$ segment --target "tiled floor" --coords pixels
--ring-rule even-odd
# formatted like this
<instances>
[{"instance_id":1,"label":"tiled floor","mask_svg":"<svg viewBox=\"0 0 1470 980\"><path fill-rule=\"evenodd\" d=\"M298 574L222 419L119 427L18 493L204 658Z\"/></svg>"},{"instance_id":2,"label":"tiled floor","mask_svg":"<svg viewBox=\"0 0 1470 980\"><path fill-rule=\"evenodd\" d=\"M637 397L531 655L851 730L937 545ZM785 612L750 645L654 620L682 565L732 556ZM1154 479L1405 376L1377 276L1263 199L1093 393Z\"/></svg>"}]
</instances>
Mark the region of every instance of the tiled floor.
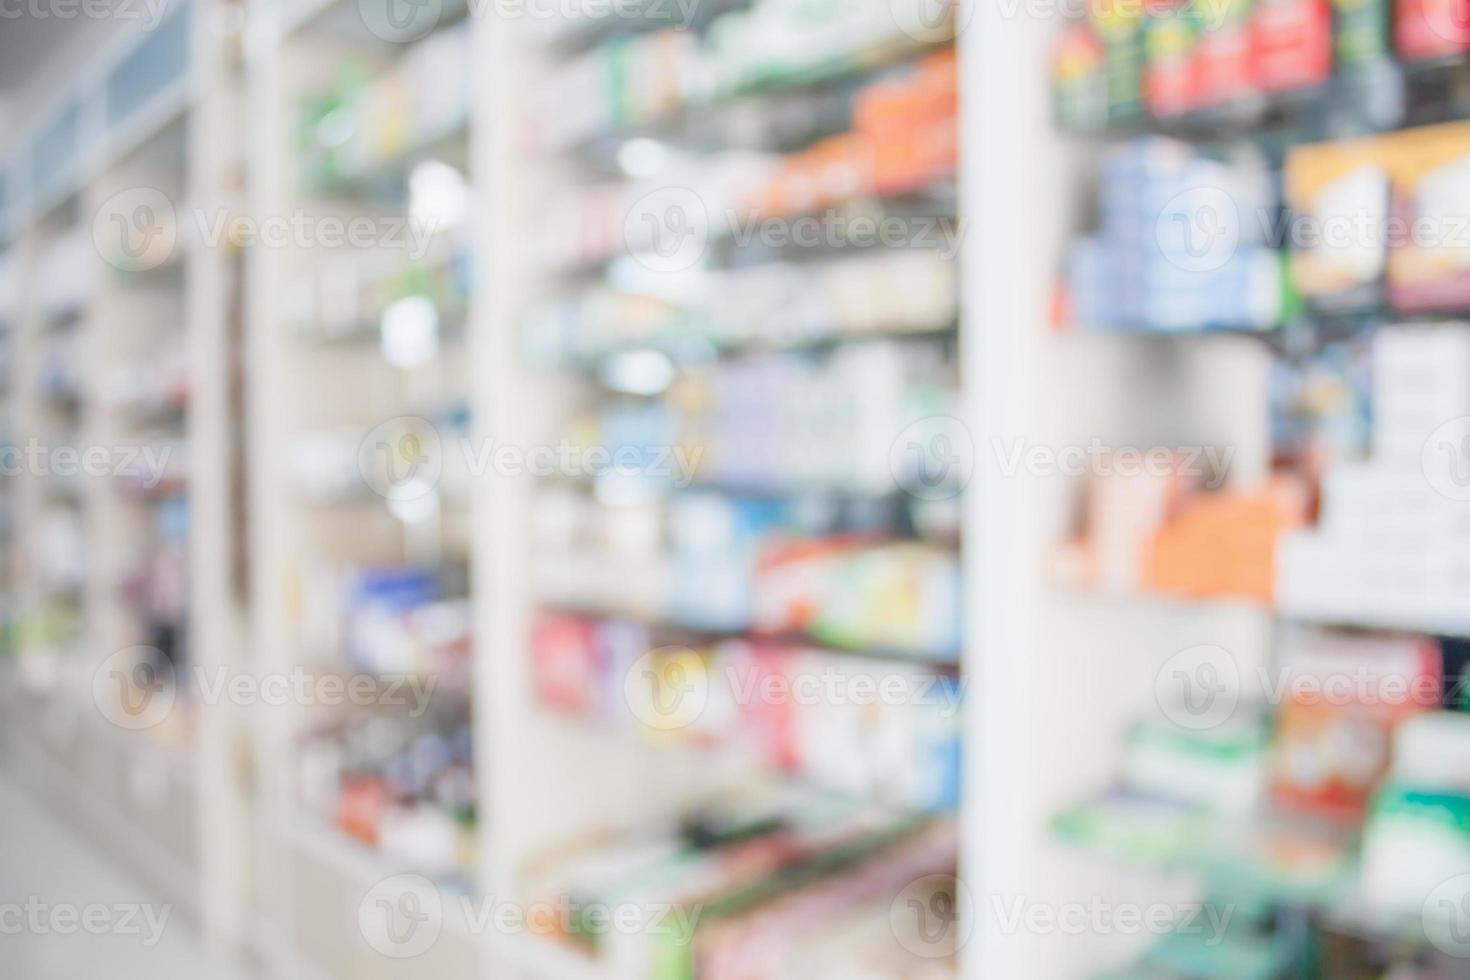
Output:
<instances>
[{"instance_id":1,"label":"tiled floor","mask_svg":"<svg viewBox=\"0 0 1470 980\"><path fill-rule=\"evenodd\" d=\"M193 925L107 860L89 841L70 830L0 772L0 977L32 980L245 980L246 973L207 958Z\"/></svg>"}]
</instances>

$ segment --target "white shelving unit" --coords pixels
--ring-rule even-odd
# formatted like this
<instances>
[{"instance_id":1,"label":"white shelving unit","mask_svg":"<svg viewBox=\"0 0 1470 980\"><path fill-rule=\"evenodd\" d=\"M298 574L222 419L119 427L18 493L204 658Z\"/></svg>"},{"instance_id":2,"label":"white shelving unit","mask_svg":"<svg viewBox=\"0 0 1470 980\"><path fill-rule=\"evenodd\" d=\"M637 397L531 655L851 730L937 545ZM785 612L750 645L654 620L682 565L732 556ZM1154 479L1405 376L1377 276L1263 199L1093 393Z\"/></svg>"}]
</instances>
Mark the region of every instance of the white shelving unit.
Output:
<instances>
[{"instance_id":1,"label":"white shelving unit","mask_svg":"<svg viewBox=\"0 0 1470 980\"><path fill-rule=\"evenodd\" d=\"M723 756L639 744L555 715L536 702L529 641L540 602L532 575L537 481L490 468L456 496L446 477L430 517L408 513L374 492L314 496L303 485L295 458L303 443L332 432L352 483L362 442L379 424L467 401L469 446L555 444L557 418L586 399L585 383L531 366L525 342L526 314L556 279L532 245L559 190L589 178L565 160L526 145L527 105L566 56L538 22L486 4L469 15L447 2L433 33L467 31L471 100L467 118L335 185L314 188L302 160L303 101L330 91L346 60L372 76L395 67L411 48L374 35L363 19L374 0L252 3L241 69L226 53L233 8L194 0L187 70L157 85L125 119L108 116L107 77L142 49L129 42L83 79L4 167L0 240L11 263L10 352L10 430L17 439L62 427L38 382L45 344L59 327L34 288L59 235L79 228L95 285L64 318L77 334L86 377L169 344L184 351L192 387L188 410L191 653L197 666L262 676L339 667L340 652L320 645L310 601L341 567L445 558L467 564L475 643L472 681L477 860L463 871L475 895L528 901L527 864L591 834L672 815L744 773ZM1096 146L1055 131L1048 82L1056 19L973 0L959 13L961 293L957 340L962 409L975 464L962 515L964 725L959 877L972 896L959 972L966 977L1067 977L1129 958L1140 937L1039 934L1008 928L1002 910L1018 902L1151 901L1193 886L1115 867L1055 842L1051 817L1112 778L1126 725L1152 705L1156 672L1173 652L1196 643L1223 643L1246 663L1270 655L1272 614L1252 604L1079 596L1050 585L1049 559L1076 509L1077 482L1009 471L1003 458L1013 445L1152 445L1166 441L1237 446L1231 478L1249 485L1269 472L1268 349L1249 337L1128 338L1054 334L1051 303L1064 245L1083 224L1081 200ZM97 832L114 809L127 813L141 871L168 866L159 884L188 900L221 950L246 949L286 976L608 977L604 966L539 937L476 937L454 912L431 953L391 964L371 951L358 928L358 904L376 883L412 870L341 833L301 804L301 732L319 721L312 708L203 707L173 754L148 735L106 728L91 709L90 669L80 670L80 697L14 698L7 704L9 765ZM379 309L365 307L332 343L302 335L325 317L301 297L337 269L368 281L383 268L374 250L295 239L279 246L211 247L193 236L217 204L258 221L311 217L404 219L408 174L424 159L452 162L470 186L470 298L462 330L444 330L432 359L397 368L382 355ZM69 503L89 515L83 634L70 661L86 667L141 638L133 610L115 598L118 568L139 546L137 515L102 482ZM158 186L180 206L178 266L120 279L91 248L91 218L120 188ZM22 611L40 601L34 555L53 481L24 476L7 489L15 517L9 578ZM106 445L138 437L96 406L89 386L74 413L81 440ZM1173 412L1164 427L1140 378L1169 377Z\"/></svg>"},{"instance_id":2,"label":"white shelving unit","mask_svg":"<svg viewBox=\"0 0 1470 980\"><path fill-rule=\"evenodd\" d=\"M261 5L253 7L249 41L247 110L252 132L250 212L263 222L300 214L310 221L367 221L377 235L371 243L334 243L309 231L282 244L250 249L248 291L252 299L248 329L253 652L261 674L347 670L344 638L323 627L353 570L408 563L470 566L469 501L446 482L396 502L391 486L366 484L358 462L375 457L376 441L397 439L403 418L436 419L467 396L471 376L463 314L440 296L427 357L390 355L395 329L385 319L389 279L428 266L441 270L458 260L469 227L453 227L455 215L412 215L420 164L453 169L468 181L469 147L480 120L466 113L386 150L366 133L380 121L369 113L337 119L372 159L312 170L304 150L318 133L307 120L309 99L328 99L344 70L377 80L401 68L413 49L374 36L354 3ZM386 968L359 932L357 905L380 880L419 869L402 865L336 828L333 813L313 811L303 799L302 738L327 715L322 708L296 705L253 714L258 779L253 846L257 858L253 907L257 943L274 969L377 976ZM475 975L482 972L482 950L462 923L449 926L429 954L397 965L395 976ZM477 690L436 690L434 703L469 699ZM444 44L446 32L468 30L446 22L424 44ZM466 84L463 75L440 65L445 84ZM414 254L422 230L426 255ZM445 442L459 437L446 427Z\"/></svg>"},{"instance_id":3,"label":"white shelving unit","mask_svg":"<svg viewBox=\"0 0 1470 980\"><path fill-rule=\"evenodd\" d=\"M32 437L46 449L43 465L11 478L19 533L7 558L19 587L12 613L19 623L16 668L7 672L5 752L14 773L200 924L209 940L228 948L237 932L229 920L237 882L222 867L237 851L239 785L224 713L195 710L181 699L155 729L120 724L107 702L109 658L129 647L155 644L144 599L122 588L158 546L156 492L183 493L173 507L188 510L188 568L171 589L194 635L175 637L190 671L227 661L241 652L239 599L229 587L228 447L232 425L217 379L226 375L225 323L239 299L229 291L229 249L210 249L192 233L205 211L237 196L236 136L218 126L234 98L240 8L231 3L204 0L174 6L150 31L123 31L49 100L3 166L5 176L4 238L18 274L8 284L15 310L15 386L10 390L11 436L22 449ZM60 446L106 453L114 465L69 479L45 471L67 465ZM48 506L72 509L80 536L71 550L59 546L43 516ZM49 627L44 603L59 587L75 608L74 630ZM39 559L70 550L81 576L46 576ZM145 453L165 464L157 473L118 461ZM189 445L221 450L190 457Z\"/></svg>"}]
</instances>

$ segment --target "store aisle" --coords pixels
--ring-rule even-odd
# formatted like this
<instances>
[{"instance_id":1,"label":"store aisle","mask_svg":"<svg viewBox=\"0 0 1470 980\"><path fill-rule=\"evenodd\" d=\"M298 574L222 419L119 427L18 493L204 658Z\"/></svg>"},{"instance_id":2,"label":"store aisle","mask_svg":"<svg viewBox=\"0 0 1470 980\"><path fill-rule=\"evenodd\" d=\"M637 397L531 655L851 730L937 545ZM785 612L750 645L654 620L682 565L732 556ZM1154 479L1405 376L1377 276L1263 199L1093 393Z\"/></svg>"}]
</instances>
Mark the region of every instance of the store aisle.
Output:
<instances>
[{"instance_id":1,"label":"store aisle","mask_svg":"<svg viewBox=\"0 0 1470 980\"><path fill-rule=\"evenodd\" d=\"M103 963L108 980L166 980L207 977L211 980L244 980L247 973L206 956L194 925L125 874L90 842L69 829L5 776L0 775L0 901L0 974L32 980L71 980L98 975Z\"/></svg>"}]
</instances>

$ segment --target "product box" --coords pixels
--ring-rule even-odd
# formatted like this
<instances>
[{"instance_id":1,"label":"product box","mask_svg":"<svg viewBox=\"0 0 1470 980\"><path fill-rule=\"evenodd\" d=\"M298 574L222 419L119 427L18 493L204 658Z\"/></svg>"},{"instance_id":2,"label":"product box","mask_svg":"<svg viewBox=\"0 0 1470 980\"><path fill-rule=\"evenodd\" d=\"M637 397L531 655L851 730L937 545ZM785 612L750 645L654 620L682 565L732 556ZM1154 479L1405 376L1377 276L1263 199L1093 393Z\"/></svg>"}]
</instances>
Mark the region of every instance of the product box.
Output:
<instances>
[{"instance_id":1,"label":"product box","mask_svg":"<svg viewBox=\"0 0 1470 980\"><path fill-rule=\"evenodd\" d=\"M1089 20L1103 47L1108 121L1109 125L1125 125L1143 116L1143 81L1146 61L1145 40L1146 11L1151 4L1131 2L1127 0L1099 0L1088 5Z\"/></svg>"},{"instance_id":2,"label":"product box","mask_svg":"<svg viewBox=\"0 0 1470 980\"><path fill-rule=\"evenodd\" d=\"M1361 818L1370 797L1389 768L1394 731L1404 720L1433 707L1441 682L1442 668L1437 643L1421 637L1295 629L1285 632L1269 696L1279 703L1271 768L1271 794L1280 806L1334 820L1351 821Z\"/></svg>"},{"instance_id":3,"label":"product box","mask_svg":"<svg viewBox=\"0 0 1470 980\"><path fill-rule=\"evenodd\" d=\"M1059 126L1065 130L1076 132L1095 132L1104 130L1108 123L1107 82L1104 46L1087 22L1079 20L1069 23L1060 34L1052 55L1052 79L1055 113Z\"/></svg>"},{"instance_id":4,"label":"product box","mask_svg":"<svg viewBox=\"0 0 1470 980\"><path fill-rule=\"evenodd\" d=\"M1407 60L1424 60L1454 57L1470 50L1470 0L1397 0L1395 20L1395 45L1400 55Z\"/></svg>"},{"instance_id":5,"label":"product box","mask_svg":"<svg viewBox=\"0 0 1470 980\"><path fill-rule=\"evenodd\" d=\"M1256 0L1195 0L1196 16L1202 23L1198 37L1195 57L1197 102L1203 107L1240 104L1257 95L1258 91L1252 72L1250 23Z\"/></svg>"},{"instance_id":6,"label":"product box","mask_svg":"<svg viewBox=\"0 0 1470 980\"><path fill-rule=\"evenodd\" d=\"M547 706L576 714L591 715L601 700L603 666L598 655L593 623L578 616L545 616L533 627L530 644L534 668L534 682L538 699Z\"/></svg>"},{"instance_id":7,"label":"product box","mask_svg":"<svg viewBox=\"0 0 1470 980\"><path fill-rule=\"evenodd\" d=\"M1285 169L1286 198L1290 219L1286 226L1292 279L1296 289L1311 306L1326 312L1371 308L1381 305L1388 256L1387 239L1383 232L1390 209L1390 173L1378 153L1376 140L1298 145L1288 153Z\"/></svg>"},{"instance_id":8,"label":"product box","mask_svg":"<svg viewBox=\"0 0 1470 980\"><path fill-rule=\"evenodd\" d=\"M1252 24L1252 76L1261 90L1268 93L1300 90L1323 84L1329 79L1332 67L1332 12L1328 0L1256 0Z\"/></svg>"},{"instance_id":9,"label":"product box","mask_svg":"<svg viewBox=\"0 0 1470 980\"><path fill-rule=\"evenodd\" d=\"M1380 152L1393 178L1392 210L1389 225L1388 294L1392 306L1410 313L1470 310L1470 122L1405 130L1382 139Z\"/></svg>"},{"instance_id":10,"label":"product box","mask_svg":"<svg viewBox=\"0 0 1470 980\"><path fill-rule=\"evenodd\" d=\"M1432 939L1441 935L1463 948L1464 938L1461 932L1451 932L1470 900L1465 869L1470 868L1470 797L1462 792L1423 789L1395 780L1376 793L1366 823L1363 842L1361 895L1365 905L1386 923L1411 922Z\"/></svg>"},{"instance_id":11,"label":"product box","mask_svg":"<svg viewBox=\"0 0 1470 980\"><path fill-rule=\"evenodd\" d=\"M1470 716L1461 711L1425 711L1405 721L1396 732L1392 764L1392 776L1395 782L1417 788L1470 796Z\"/></svg>"},{"instance_id":12,"label":"product box","mask_svg":"<svg viewBox=\"0 0 1470 980\"><path fill-rule=\"evenodd\" d=\"M1449 323L1437 325L1397 325L1376 331L1372 348L1372 430L1374 462L1414 477L1426 477L1425 462L1446 467L1441 473L1453 480L1458 476L1453 467L1470 465L1457 446L1426 461L1423 452L1432 433L1447 422L1470 414L1470 325ZM1417 507L1435 503L1430 494L1415 494ZM1441 497L1444 506L1455 503ZM1384 500L1380 503L1392 506L1392 501Z\"/></svg>"},{"instance_id":13,"label":"product box","mask_svg":"<svg viewBox=\"0 0 1470 980\"><path fill-rule=\"evenodd\" d=\"M1444 424L1470 414L1470 329L1461 324L1387 326L1374 333L1371 358L1372 454L1367 462L1334 462L1322 475L1319 525L1283 536L1278 549L1277 606L1286 614L1302 617L1453 630L1470 623L1470 558L1462 544L1470 538L1470 512L1444 489L1470 483L1470 461L1452 431L1434 435Z\"/></svg>"},{"instance_id":14,"label":"product box","mask_svg":"<svg viewBox=\"0 0 1470 980\"><path fill-rule=\"evenodd\" d=\"M1148 793L1121 785L1094 800L1059 814L1053 821L1053 828L1060 838L1070 843L1116 855L1127 861L1165 864L1200 851L1206 846L1214 820L1207 808L1170 796Z\"/></svg>"},{"instance_id":15,"label":"product box","mask_svg":"<svg viewBox=\"0 0 1470 980\"><path fill-rule=\"evenodd\" d=\"M1098 187L1099 234L1074 243L1067 257L1066 276L1077 325L1090 329L1196 330L1211 328L1261 329L1279 323L1286 303L1278 256L1265 246L1269 222L1263 219L1277 210L1274 189L1263 164L1240 161L1227 164L1204 156L1180 141L1154 137L1136 140L1107 153L1102 162Z\"/></svg>"},{"instance_id":16,"label":"product box","mask_svg":"<svg viewBox=\"0 0 1470 980\"><path fill-rule=\"evenodd\" d=\"M1259 806L1264 791L1267 744L1267 729L1263 718L1246 714L1233 723L1196 731L1181 728L1161 719L1137 724L1129 734L1122 777L1126 784L1141 791L1204 806L1215 812L1247 816Z\"/></svg>"},{"instance_id":17,"label":"product box","mask_svg":"<svg viewBox=\"0 0 1470 980\"><path fill-rule=\"evenodd\" d=\"M1283 533L1301 525L1306 520L1307 496L1305 488L1296 480L1280 476L1264 486L1250 491L1226 491L1193 493L1154 538L1144 558L1143 587L1150 591L1196 596L1237 597L1269 603L1274 595L1276 542Z\"/></svg>"},{"instance_id":18,"label":"product box","mask_svg":"<svg viewBox=\"0 0 1470 980\"><path fill-rule=\"evenodd\" d=\"M1144 27L1146 62L1143 85L1145 105L1151 115L1158 118L1180 115L1198 108L1201 102L1200 84L1202 80L1198 55L1203 26L1185 2L1159 3L1150 8Z\"/></svg>"},{"instance_id":19,"label":"product box","mask_svg":"<svg viewBox=\"0 0 1470 980\"><path fill-rule=\"evenodd\" d=\"M1395 0L1333 0L1335 41L1334 45L1336 60L1340 70L1348 70L1380 60L1392 54L1390 17ZM1404 0L1396 0L1400 6Z\"/></svg>"}]
</instances>

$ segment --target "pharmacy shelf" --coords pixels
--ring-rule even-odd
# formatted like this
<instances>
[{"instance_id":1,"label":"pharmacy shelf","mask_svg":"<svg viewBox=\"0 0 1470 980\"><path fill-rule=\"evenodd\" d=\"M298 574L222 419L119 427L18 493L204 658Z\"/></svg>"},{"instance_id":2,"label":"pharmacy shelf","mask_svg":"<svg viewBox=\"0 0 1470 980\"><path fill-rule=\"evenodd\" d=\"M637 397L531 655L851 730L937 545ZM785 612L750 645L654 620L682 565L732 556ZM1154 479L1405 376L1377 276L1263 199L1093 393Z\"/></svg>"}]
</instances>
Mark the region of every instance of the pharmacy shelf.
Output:
<instances>
[{"instance_id":1,"label":"pharmacy shelf","mask_svg":"<svg viewBox=\"0 0 1470 980\"><path fill-rule=\"evenodd\" d=\"M212 248L191 241L161 280L178 298L188 355L193 648L202 667L284 674L328 660L302 629L316 563L400 561L413 550L402 522L377 494L318 501L301 492L287 448L299 437L418 413L456 387L470 401L470 439L522 446L556 442L552 421L587 397L604 350L548 371L531 366L524 323L543 294L580 288L608 262L558 268L527 246L558 191L588 177L604 144L632 138L690 139L708 105L593 138L552 161L524 140L528 88L608 37L642 37L639 23L571 24L553 37L533 18L469 17L473 105L467 118L329 185L307 187L298 156L302 101L329 90L346 58L381 70L406 51L370 34L352 0L309 0L253 6L245 80L223 56L195 57L186 82L166 81L116 130L108 130L94 97L69 93L57 106L88 103L71 177L35 190L28 156L4 169L10 247L28 284L50 243L67 227L83 226L129 158L184 131L184 200L227 200L260 219L302 212L392 214L414 164L451 154L473 186L470 306L432 369L410 378L381 362L378 310L354 318L338 344L301 338L291 299L300 273L320 256L311 246ZM1084 223L1077 202L1097 141L1056 132L1046 85L1057 21L975 2L955 43L961 80L959 174L936 182L921 202L962 221L959 318L915 333L915 341L950 337L976 469L962 501L963 638L958 667L972 683L964 711L960 878L984 905L971 910L975 935L959 953L962 976L1069 977L1130 952L1131 937L1041 937L1006 928L988 900L1076 901L1127 896L1133 883L1051 838L1051 816L1116 767L1118 734L1153 695L1152 676L1169 652L1206 639L1265 658L1273 617L1253 603L1079 597L1053 587L1047 560L1075 507L1074 487L1006 469L993 444L1142 444L1150 432L1137 378L1162 366L1187 396L1178 427L1204 443L1232 443L1242 481L1269 471L1266 378L1276 336L1127 337L1052 330L1054 277L1065 244ZM536 700L529 639L542 602L527 571L536 555L532 516L542 484L492 471L479 478L432 549L468 559L474 627L473 693L479 895L526 900L526 862L594 832L664 818L730 784L744 769L700 752L670 752L557 716ZM367 960L352 912L370 884L404 871L298 804L298 755L306 710L252 715L218 704L200 712L179 803L212 835L191 869L210 940L225 947L252 946L269 963L297 958L329 975L382 975L383 963ZM455 928L434 956L395 963L393 976L608 977L603 966L548 940L520 936L478 941ZM47 336L72 329L90 340L134 319L111 285L62 316L47 317L30 291L21 300L11 400L16 432L38 431L46 401L35 372ZM884 55L835 72L732 93L715 113L776 105L792 91L859 79L897 64ZM16 484L16 556L26 555L42 505L65 494L38 479ZM889 333L784 344L736 343L716 354L720 364L778 348L813 356ZM248 422L243 463L232 447L242 436L232 394L243 385ZM234 356L251 366L243 383L235 375ZM236 309L240 292L249 296L248 323ZM86 590L89 609L105 590Z\"/></svg>"},{"instance_id":2,"label":"pharmacy shelf","mask_svg":"<svg viewBox=\"0 0 1470 980\"><path fill-rule=\"evenodd\" d=\"M155 640L145 628L150 603L122 585L157 546L152 513L164 494L186 494L189 528L172 601L188 611L192 668L212 669L238 655L240 608L228 587L229 472L210 447L227 445L230 424L219 379L227 373L223 329L233 307L225 272L231 256L191 238L192 214L227 198L238 175L227 118L233 114L239 7L226 0L179 4L151 31L119 31L101 50L78 59L83 68L45 97L5 164L8 249L20 273L14 280L16 383L7 393L9 414L44 444L103 448L111 453L174 450L158 489L141 492L116 474L66 479L28 471L13 480L20 534L6 556L19 582L20 644L10 692L46 714L37 723L9 728L10 758L25 761L37 791L108 843L141 878L155 883L221 949L233 943L230 910L242 879L229 877L229 862L243 859L232 815L241 782L219 714L185 709L186 695L156 728L123 725L108 699L110 655ZM55 510L69 511L80 536L83 574L71 581L51 582L40 559L70 548L42 530ZM135 228L172 232L170 254L132 265L109 237ZM56 621L56 601L74 603L76 624L69 634ZM181 470L184 444L206 447ZM148 213L127 210L144 187ZM173 359L178 373L159 371Z\"/></svg>"},{"instance_id":3,"label":"pharmacy shelf","mask_svg":"<svg viewBox=\"0 0 1470 980\"><path fill-rule=\"evenodd\" d=\"M466 541L470 501L447 487L431 488L431 512L402 509L359 474L361 444L376 428L401 416L438 417L438 409L464 401L470 384L463 353L473 327L461 305L429 291L438 313L430 355L413 363L389 360L386 311L398 282L419 271L401 238L384 247L314 240L309 233L276 246L248 249L248 378L251 626L253 662L259 672L353 679L366 668L352 665L341 634L321 627L347 617L336 588L358 569L455 562L473 566ZM404 229L416 204L412 178L423 164L458 170L463 179L479 119L456 112L389 150L339 161L326 141L312 157L307 146L321 131L305 121L315 111L317 125L331 126L324 101L344 97L350 75L381 82L417 56L417 71L436 67L446 92L464 82L460 58L377 38L367 28L368 5L331 3L265 4L253 10L246 105L254 135L247 162L252 181L248 210L253 216L300 215ZM373 884L421 869L399 863L342 831L321 790L339 773L324 774L309 786L303 759L326 744L307 740L335 718L322 708L295 704L252 717L251 748L260 776L250 803L260 814L254 841L263 861L248 899L255 933L329 975L379 975L386 964L361 935L355 910ZM493 976L484 943L451 917L430 954L393 962L395 977ZM376 112L346 117L347 132L365 144L369 126L420 124L419 109L381 105ZM450 701L478 706L481 693L458 677L433 691L435 711ZM447 15L420 44L449 44L466 26ZM436 269L453 271L461 255L428 254ZM428 97L421 87L396 86L394 97ZM473 880L478 870L470 863L454 877ZM341 712L341 719L366 719L366 710Z\"/></svg>"},{"instance_id":4,"label":"pharmacy shelf","mask_svg":"<svg viewBox=\"0 0 1470 980\"><path fill-rule=\"evenodd\" d=\"M536 900L528 891L529 863L567 850L567 842L666 821L750 774L751 761L730 753L611 736L607 728L578 715L566 716L539 702L530 640L539 614L567 609L628 614L562 595L549 603L528 571L541 555L533 533L537 499L549 484L491 472L476 497L476 599L482 720L477 734L486 777L483 885L489 894ZM537 358L526 326L545 298L572 300L618 265L627 252L612 240L602 253L562 262L525 247L527 234L540 228L563 189L607 182L618 172L607 166L619 143L637 138L705 150L730 146L723 135L693 132L726 107L699 105L609 131L600 130L559 149L536 148L525 135L529 105L538 97L521 80L543 79L589 53L602 39L595 31L579 36L571 26L559 42L548 44L534 22L477 23L476 88L490 97L475 137L477 184L486 192L477 202L477 225L488 234L477 264L469 342L477 385L472 410L478 436L512 446L556 445L557 421L601 394L596 376L603 361L625 352L664 349L660 336L626 341L604 350L548 359ZM881 77L883 67L902 68L886 54L865 63L842 65L841 70L728 94L731 111L770 112L791 94L830 83ZM876 330L872 336L832 336L801 343L729 343L710 363L723 364L775 352L815 357L853 343L892 338ZM915 332L914 339L960 338L960 348L973 347L981 320L965 308L958 321ZM955 214L954 180L941 179L932 194L905 196L943 214ZM978 618L970 601L962 670L975 669L972 627ZM678 617L646 610L630 618L654 627L678 627ZM975 354L962 352L965 398L974 398ZM964 975L977 975L978 941L962 951ZM980 32L973 29L961 38L962 60L975 57ZM977 158L963 155L960 207ZM633 23L615 37L644 39L648 25ZM738 253L739 243L715 237L710 251ZM773 500L797 491L795 487L776 485L761 489ZM980 744L973 725L966 729L965 753ZM972 541L974 510L968 510L962 537ZM965 713L973 723L983 709L971 703ZM707 491L739 493L738 488L716 486ZM971 577L966 599L977 594Z\"/></svg>"},{"instance_id":5,"label":"pharmacy shelf","mask_svg":"<svg viewBox=\"0 0 1470 980\"><path fill-rule=\"evenodd\" d=\"M1294 363L1336 341L1365 339L1386 324L1456 320L1454 313L1401 315L1382 308L1336 313L1285 310L1286 324L1264 330L1224 329L1140 330L1121 325L1067 324L1048 375L1049 390L1066 390L1072 423L1057 444L1084 444L1096 434L1109 446L1230 445L1239 448L1226 489L1258 487L1272 471L1274 449L1266 417L1275 392L1268 380L1274 362ZM1203 644L1226 648L1246 676L1267 677L1292 626L1457 637L1465 628L1461 616L1390 615L1349 608L1322 595L1281 608L1264 598L1193 597L1137 591L1092 593L1050 585L1040 656L1056 665L1057 684L1065 690L1049 722L1070 732L1080 755L1039 793L1066 786L1050 812L1074 818L1078 802L1111 791L1124 763L1124 736L1131 722L1167 712L1161 670L1172 655ZM1194 145L1217 159L1252 159L1245 144L1274 162L1294 143L1356 137L1466 117L1464 60L1449 64L1394 66L1380 61L1377 76L1333 78L1331 84L1238 107L1060 137L1079 165L1061 186L1077 189L1096 183L1087 161L1128 140L1162 135ZM1226 836L1188 842L1188 854L1160 865L1140 856L1077 849L1055 857L1060 879L1114 898L1165 890L1163 879L1185 896L1200 897L1204 888L1310 910L1323 926L1386 948L1411 950L1425 946L1424 923L1385 920L1357 904L1353 864L1315 891L1276 881L1246 880L1278 869L1225 866L1235 856L1227 848L1251 822L1238 816L1213 814ZM1082 975L1090 969L1084 951L1053 941L1048 975ZM1093 955L1122 966L1141 950L1093 937ZM1170 835L1138 815L1130 828L1136 841L1157 845ZM1053 515L1055 530L1046 546L1055 555L1073 522ZM1060 273L1065 267L1064 250L1056 242L1045 253L1048 267ZM1283 865L1295 865L1304 856L1285 847L1270 856ZM1153 189L1150 175L1139 173L1125 190ZM1139 869L1159 872L1152 885L1140 883ZM1153 203L1139 208L1146 220L1160 214ZM1071 216L1078 233L1090 225L1080 213ZM1317 775L1327 784L1326 761L1316 758ZM1076 370L1087 357L1091 372Z\"/></svg>"}]
</instances>

